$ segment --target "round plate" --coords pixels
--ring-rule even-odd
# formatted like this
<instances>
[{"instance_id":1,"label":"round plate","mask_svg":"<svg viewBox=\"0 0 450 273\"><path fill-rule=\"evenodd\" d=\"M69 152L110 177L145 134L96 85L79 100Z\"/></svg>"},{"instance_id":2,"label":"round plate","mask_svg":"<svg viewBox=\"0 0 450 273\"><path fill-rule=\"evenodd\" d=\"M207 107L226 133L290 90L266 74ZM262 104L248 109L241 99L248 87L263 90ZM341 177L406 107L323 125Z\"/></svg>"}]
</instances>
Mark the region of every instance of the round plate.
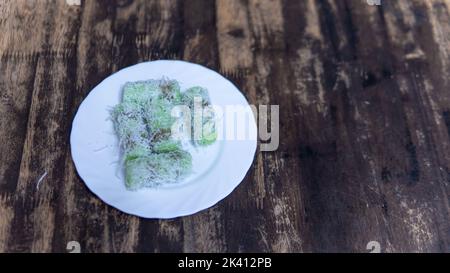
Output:
<instances>
[{"instance_id":1,"label":"round plate","mask_svg":"<svg viewBox=\"0 0 450 273\"><path fill-rule=\"evenodd\" d=\"M90 190L106 203L124 212L146 218L172 218L192 214L212 206L232 192L235 187L243 180L254 159L257 142L256 122L251 113L251 108L243 95L231 82L214 71L199 65L181 61L161 60L142 63L123 69L108 77L92 90L80 106L73 122L70 140L72 157L78 173ZM128 191L125 187L122 167L120 163L121 152L110 116L110 109L121 101L122 86L127 82L152 79L160 79L164 77L177 80L183 90L193 86L201 86L208 89L212 104L223 110L221 117L224 127L218 140L211 146L191 150L193 157L193 173L178 183L156 188L148 188L136 191ZM240 109L249 114L245 121L239 120L238 115L232 113L233 109ZM245 132L245 137L238 137L238 132Z\"/></svg>"}]
</instances>

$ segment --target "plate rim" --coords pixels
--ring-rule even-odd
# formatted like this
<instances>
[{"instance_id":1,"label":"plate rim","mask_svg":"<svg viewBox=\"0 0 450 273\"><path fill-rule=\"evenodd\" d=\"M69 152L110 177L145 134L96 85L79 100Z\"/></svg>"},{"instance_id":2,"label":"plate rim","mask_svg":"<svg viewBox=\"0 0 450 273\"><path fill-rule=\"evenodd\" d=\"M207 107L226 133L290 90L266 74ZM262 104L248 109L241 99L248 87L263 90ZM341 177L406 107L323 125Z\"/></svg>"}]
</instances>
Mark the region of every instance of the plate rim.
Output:
<instances>
[{"instance_id":1,"label":"plate rim","mask_svg":"<svg viewBox=\"0 0 450 273\"><path fill-rule=\"evenodd\" d=\"M249 172L255 159L257 148L257 134L251 141L251 160L249 159L247 164L241 168L246 170L239 174L238 182L229 183L225 190L220 192L216 197L214 202L210 202L206 205L200 206L195 209L185 211L166 216L162 215L149 216L148 214L134 211L119 207L114 203L101 196L88 181L89 179L80 172L81 168L77 162L76 156L74 152L74 131L79 111L82 110L83 105L93 91L101 87L107 80L121 72L134 69L138 66L150 63L154 64L161 63L182 63L199 67L199 68L208 70L219 77L224 81L233 86L241 100L245 101L245 107L250 107L250 104L244 94L228 79L219 73L209 68L202 65L181 60L155 60L153 61L143 61L116 71L105 78L90 90L78 107L72 121L70 136L70 150L72 159L76 172L86 187L98 198L108 205L124 213L143 218L150 219L171 219L191 215L212 207L221 201L234 191L243 181ZM221 158L227 145L225 139L224 142L215 163L208 172L212 172L215 165L220 163ZM253 119L250 118L252 125L249 125L257 129L256 122L253 115ZM164 189L163 188L154 190L173 190L170 188ZM181 185L182 188L187 185Z\"/></svg>"}]
</instances>

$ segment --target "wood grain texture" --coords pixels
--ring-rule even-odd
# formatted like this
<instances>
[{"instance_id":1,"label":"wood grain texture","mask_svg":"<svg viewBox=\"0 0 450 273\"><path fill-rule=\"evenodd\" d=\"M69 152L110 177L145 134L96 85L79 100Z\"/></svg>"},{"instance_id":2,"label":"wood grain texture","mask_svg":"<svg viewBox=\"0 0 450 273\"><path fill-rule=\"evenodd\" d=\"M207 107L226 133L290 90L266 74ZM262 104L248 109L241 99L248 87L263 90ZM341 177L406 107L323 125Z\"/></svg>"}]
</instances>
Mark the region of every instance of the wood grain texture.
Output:
<instances>
[{"instance_id":1,"label":"wood grain texture","mask_svg":"<svg viewBox=\"0 0 450 273\"><path fill-rule=\"evenodd\" d=\"M383 252L450 252L450 0L383 1L381 6L371 6L362 0L194 0L178 1L86 0L79 6L70 6L64 1L5 0L0 2L0 217L0 252L65 252L68 241L79 241L83 252L364 252L369 241L379 241ZM169 220L146 220L124 214L104 204L87 189L76 173L70 156L69 138L72 121L78 107L91 89L111 73L135 63L158 59L181 59L201 64L220 72L235 83L252 104L280 105L280 146L275 152L257 152L253 166L240 186L229 196L214 207L191 216Z\"/></svg>"}]
</instances>

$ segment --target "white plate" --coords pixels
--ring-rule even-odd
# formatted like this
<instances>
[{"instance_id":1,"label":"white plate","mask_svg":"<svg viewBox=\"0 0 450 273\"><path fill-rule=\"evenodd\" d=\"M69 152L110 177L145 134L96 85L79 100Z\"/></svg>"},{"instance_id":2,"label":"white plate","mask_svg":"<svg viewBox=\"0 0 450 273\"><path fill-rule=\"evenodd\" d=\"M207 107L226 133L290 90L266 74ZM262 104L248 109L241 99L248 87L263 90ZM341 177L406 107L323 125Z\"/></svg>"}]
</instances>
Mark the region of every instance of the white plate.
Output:
<instances>
[{"instance_id":1,"label":"white plate","mask_svg":"<svg viewBox=\"0 0 450 273\"><path fill-rule=\"evenodd\" d=\"M193 151L193 173L180 183L154 189L146 189L135 191L127 191L124 184L123 171L120 165L120 150L112 122L109 118L109 110L120 102L122 86L127 82L142 80L167 78L179 81L182 90L194 86L201 86L208 89L213 104L224 108L228 105L240 106L251 112L249 104L239 90L229 81L216 72L199 65L181 61L160 60L142 63L123 69L108 77L92 90L80 106L73 122L70 140L72 157L78 173L90 190L106 203L124 212L146 218L172 218L192 214L212 206L232 192L235 187L243 180L253 161L256 149L257 137L255 120L252 116L245 122L227 122L227 114L222 117L225 124L234 124L234 130L239 130L239 126L245 126L246 136L245 140L226 139L224 135L213 145ZM229 129L227 125L224 129L224 134Z\"/></svg>"}]
</instances>

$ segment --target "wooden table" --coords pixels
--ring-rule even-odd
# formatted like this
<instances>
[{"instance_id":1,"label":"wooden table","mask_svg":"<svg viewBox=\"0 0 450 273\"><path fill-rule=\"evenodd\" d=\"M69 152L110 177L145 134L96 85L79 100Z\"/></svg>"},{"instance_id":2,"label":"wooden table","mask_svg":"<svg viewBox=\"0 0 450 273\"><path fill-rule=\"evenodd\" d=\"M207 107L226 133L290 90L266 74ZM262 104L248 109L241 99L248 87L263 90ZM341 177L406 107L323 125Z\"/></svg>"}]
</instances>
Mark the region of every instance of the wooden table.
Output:
<instances>
[{"instance_id":1,"label":"wooden table","mask_svg":"<svg viewBox=\"0 0 450 273\"><path fill-rule=\"evenodd\" d=\"M69 241L78 241L82 252L367 252L366 246L371 241L379 242L381 252L450 252L450 246L450 39L450 2L446 0L425 1L421 0L382 1L381 6L369 5L363 0L346 1L238 0L138 1L81 1L81 5L68 5L66 1L50 1L2 0L0 7L0 252L65 252ZM69 137L73 118L79 105L93 87L116 70L139 62L158 59L180 59L198 63L217 70L236 84L252 104L280 105L280 146L275 152L257 152L253 165L245 179L233 193L214 207L191 216L170 220L147 220L127 215L106 205L88 190L75 171L69 148Z\"/></svg>"}]
</instances>

